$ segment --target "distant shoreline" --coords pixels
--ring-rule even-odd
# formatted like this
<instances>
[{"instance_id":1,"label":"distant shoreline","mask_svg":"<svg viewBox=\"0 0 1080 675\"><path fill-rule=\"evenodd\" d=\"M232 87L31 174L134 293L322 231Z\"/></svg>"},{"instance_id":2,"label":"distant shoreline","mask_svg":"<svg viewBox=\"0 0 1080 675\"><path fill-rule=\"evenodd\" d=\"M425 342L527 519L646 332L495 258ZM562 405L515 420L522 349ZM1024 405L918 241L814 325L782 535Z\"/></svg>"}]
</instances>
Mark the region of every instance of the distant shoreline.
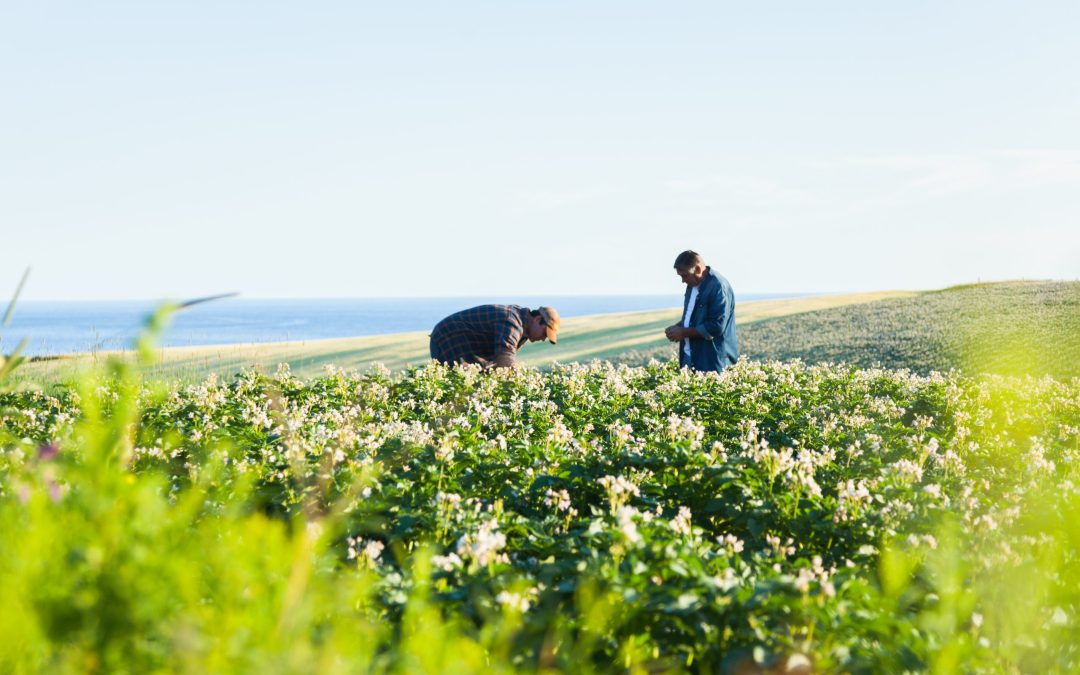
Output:
<instances>
[{"instance_id":1,"label":"distant shoreline","mask_svg":"<svg viewBox=\"0 0 1080 675\"><path fill-rule=\"evenodd\" d=\"M460 309L489 302L535 306L546 304L557 307L564 318L662 309L680 304L681 294L658 295L503 297L395 298L272 300L235 298L207 303L176 314L164 339L164 345L171 348L258 345L372 337L430 330L441 318ZM129 349L148 315L162 303L139 301L26 301L18 304L11 324L0 333L0 346L16 344L25 337L28 341L26 356L59 357L87 354L121 352ZM798 293L737 295L737 302L815 297L821 294Z\"/></svg>"}]
</instances>

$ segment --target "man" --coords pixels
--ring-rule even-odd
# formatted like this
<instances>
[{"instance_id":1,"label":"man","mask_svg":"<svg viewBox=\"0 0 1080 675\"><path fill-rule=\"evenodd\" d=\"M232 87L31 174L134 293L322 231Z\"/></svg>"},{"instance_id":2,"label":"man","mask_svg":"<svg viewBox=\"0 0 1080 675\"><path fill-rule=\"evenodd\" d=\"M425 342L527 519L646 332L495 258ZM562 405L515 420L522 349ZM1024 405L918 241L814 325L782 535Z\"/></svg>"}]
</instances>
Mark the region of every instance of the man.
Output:
<instances>
[{"instance_id":1,"label":"man","mask_svg":"<svg viewBox=\"0 0 1080 675\"><path fill-rule=\"evenodd\" d=\"M455 313L441 320L431 333L430 352L433 359L446 364L473 363L487 368L498 367L517 367L516 352L526 341L535 342L548 340L555 345L560 321L557 311L550 307L541 307L535 310L514 305L492 305L478 306Z\"/></svg>"},{"instance_id":2,"label":"man","mask_svg":"<svg viewBox=\"0 0 1080 675\"><path fill-rule=\"evenodd\" d=\"M679 254L673 267L687 287L684 297L684 314L682 323L672 325L665 330L666 337L673 342L681 342L679 351L680 365L699 371L720 371L739 360L734 312L734 295L729 281L708 267L698 253L688 250Z\"/></svg>"}]
</instances>

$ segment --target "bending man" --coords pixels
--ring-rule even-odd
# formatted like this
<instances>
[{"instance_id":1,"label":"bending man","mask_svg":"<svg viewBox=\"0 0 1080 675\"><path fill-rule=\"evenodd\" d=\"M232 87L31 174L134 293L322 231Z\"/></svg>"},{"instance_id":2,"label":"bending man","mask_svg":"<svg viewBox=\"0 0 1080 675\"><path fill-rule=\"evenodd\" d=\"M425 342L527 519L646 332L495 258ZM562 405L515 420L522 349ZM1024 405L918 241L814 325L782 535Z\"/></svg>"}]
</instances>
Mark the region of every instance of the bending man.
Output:
<instances>
[{"instance_id":1,"label":"bending man","mask_svg":"<svg viewBox=\"0 0 1080 675\"><path fill-rule=\"evenodd\" d=\"M479 305L456 313L441 320L431 332L430 351L432 359L447 364L473 363L487 368L498 367L517 367L516 353L526 341L535 342L548 340L555 345L559 326L559 315L552 307L541 307L535 310L514 305Z\"/></svg>"},{"instance_id":2,"label":"bending man","mask_svg":"<svg viewBox=\"0 0 1080 675\"><path fill-rule=\"evenodd\" d=\"M682 323L670 326L665 331L666 337L673 342L680 342L679 357L680 366L689 367L698 371L720 371L739 360L734 311L735 302L732 288L728 280L708 267L698 253L688 250L679 254L674 265L675 270L687 287L684 296L684 315Z\"/></svg>"}]
</instances>

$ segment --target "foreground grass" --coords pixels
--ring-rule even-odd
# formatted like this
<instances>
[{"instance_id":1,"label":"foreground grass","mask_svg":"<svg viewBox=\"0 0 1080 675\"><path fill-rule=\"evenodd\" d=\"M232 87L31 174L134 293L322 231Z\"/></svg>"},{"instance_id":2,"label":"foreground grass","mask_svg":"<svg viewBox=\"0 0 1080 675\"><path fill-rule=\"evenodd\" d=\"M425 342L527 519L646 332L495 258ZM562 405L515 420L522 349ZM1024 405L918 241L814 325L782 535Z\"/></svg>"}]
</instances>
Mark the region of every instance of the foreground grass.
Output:
<instances>
[{"instance_id":1,"label":"foreground grass","mask_svg":"<svg viewBox=\"0 0 1080 675\"><path fill-rule=\"evenodd\" d=\"M600 365L490 373L433 366L404 373L334 374L307 382L281 372L173 388L143 384L122 364L72 390L0 394L0 672L638 672L808 670L856 672L1075 672L1080 666L1080 472L1080 380L970 378L835 366L744 362L721 375Z\"/></svg>"},{"instance_id":2,"label":"foreground grass","mask_svg":"<svg viewBox=\"0 0 1080 675\"><path fill-rule=\"evenodd\" d=\"M158 362L148 374L164 379L201 380L213 373L229 376L253 365L271 373L279 363L287 363L295 375L310 377L320 375L328 365L344 368L366 368L378 362L395 371L421 364L429 358L427 332L417 332L371 337L254 345L235 345L161 349ZM669 344L663 336L663 329L679 319L680 309L623 313L565 319L558 346L529 344L519 353L523 362L532 366L549 366L555 362L567 363L611 358L630 351L646 351L663 348ZM737 305L737 319L741 325L781 316L911 295L906 292L879 292L750 302ZM73 380L78 373L117 354L104 353L37 360L24 365L17 375L23 380L35 382Z\"/></svg>"}]
</instances>

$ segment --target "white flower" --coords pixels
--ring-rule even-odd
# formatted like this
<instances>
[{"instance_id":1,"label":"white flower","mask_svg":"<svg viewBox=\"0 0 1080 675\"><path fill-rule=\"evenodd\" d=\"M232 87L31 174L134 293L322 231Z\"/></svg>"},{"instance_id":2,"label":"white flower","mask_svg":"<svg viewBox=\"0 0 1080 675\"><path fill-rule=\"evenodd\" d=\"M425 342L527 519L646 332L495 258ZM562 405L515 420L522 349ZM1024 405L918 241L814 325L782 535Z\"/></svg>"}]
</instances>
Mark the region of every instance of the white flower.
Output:
<instances>
[{"instance_id":1,"label":"white flower","mask_svg":"<svg viewBox=\"0 0 1080 675\"><path fill-rule=\"evenodd\" d=\"M742 552L744 549L744 542L736 536L730 534L726 534L717 538L718 543L724 546L729 556Z\"/></svg>"},{"instance_id":2,"label":"white flower","mask_svg":"<svg viewBox=\"0 0 1080 675\"><path fill-rule=\"evenodd\" d=\"M632 426L628 424L624 424L621 420L618 420L609 426L609 431L615 446L620 446L625 444L632 439Z\"/></svg>"},{"instance_id":3,"label":"white flower","mask_svg":"<svg viewBox=\"0 0 1080 675\"><path fill-rule=\"evenodd\" d=\"M456 551L461 558L475 561L477 565L484 566L499 561L499 551L506 546L506 537L498 531L498 521L493 518L482 524L477 532L464 535L457 542Z\"/></svg>"},{"instance_id":4,"label":"white flower","mask_svg":"<svg viewBox=\"0 0 1080 675\"><path fill-rule=\"evenodd\" d=\"M726 462L728 459L728 455L725 446L719 441L715 441L712 445L710 455L715 462Z\"/></svg>"},{"instance_id":5,"label":"white flower","mask_svg":"<svg viewBox=\"0 0 1080 675\"><path fill-rule=\"evenodd\" d=\"M689 418L682 418L675 414L671 414L668 419L668 423L667 432L673 441L689 440L691 449L696 449L700 447L702 439L704 435L704 425L700 424Z\"/></svg>"},{"instance_id":6,"label":"white flower","mask_svg":"<svg viewBox=\"0 0 1080 675\"><path fill-rule=\"evenodd\" d=\"M669 522L670 527L676 532L685 536L690 535L692 530L692 514L690 509L684 506L680 506L677 516Z\"/></svg>"},{"instance_id":7,"label":"white flower","mask_svg":"<svg viewBox=\"0 0 1080 675\"><path fill-rule=\"evenodd\" d=\"M637 529L634 517L640 514L636 509L630 506L623 506L617 512L616 516L619 529L628 542L632 544L637 544L641 542L642 538Z\"/></svg>"},{"instance_id":8,"label":"white flower","mask_svg":"<svg viewBox=\"0 0 1080 675\"><path fill-rule=\"evenodd\" d=\"M383 542L376 540L372 540L364 547L363 554L367 559L373 563L378 560L385 547Z\"/></svg>"},{"instance_id":9,"label":"white flower","mask_svg":"<svg viewBox=\"0 0 1080 675\"><path fill-rule=\"evenodd\" d=\"M383 542L376 540L370 540L365 543L363 539L359 537L351 537L347 538L348 547L347 556L348 560L357 560L358 564L364 567L371 568L375 566L385 547Z\"/></svg>"},{"instance_id":10,"label":"white flower","mask_svg":"<svg viewBox=\"0 0 1080 675\"><path fill-rule=\"evenodd\" d=\"M573 434L565 425L561 418L557 418L548 433L548 441L554 445L564 446L570 443L574 439Z\"/></svg>"},{"instance_id":11,"label":"white flower","mask_svg":"<svg viewBox=\"0 0 1080 675\"><path fill-rule=\"evenodd\" d=\"M810 583L816 578L812 570L806 568L802 568L798 572L797 576L794 582L795 587L802 593L808 593Z\"/></svg>"},{"instance_id":12,"label":"white flower","mask_svg":"<svg viewBox=\"0 0 1080 675\"><path fill-rule=\"evenodd\" d=\"M890 466L892 470L902 482L909 483L915 483L921 481L923 474L923 470L921 466L912 460L904 459L900 459Z\"/></svg>"},{"instance_id":13,"label":"white flower","mask_svg":"<svg viewBox=\"0 0 1080 675\"><path fill-rule=\"evenodd\" d=\"M960 475L964 474L966 468L961 457L951 449L942 454L932 456L933 461L946 472L952 474Z\"/></svg>"},{"instance_id":14,"label":"white flower","mask_svg":"<svg viewBox=\"0 0 1080 675\"><path fill-rule=\"evenodd\" d=\"M842 501L860 505L867 503L871 498L871 494L867 488L864 480L854 481L849 479L838 483L837 488L838 495Z\"/></svg>"},{"instance_id":15,"label":"white flower","mask_svg":"<svg viewBox=\"0 0 1080 675\"><path fill-rule=\"evenodd\" d=\"M444 463L448 463L453 460L455 454L456 440L456 432L452 432L441 439L435 450L435 456L437 460Z\"/></svg>"},{"instance_id":16,"label":"white flower","mask_svg":"<svg viewBox=\"0 0 1080 675\"><path fill-rule=\"evenodd\" d=\"M841 522L858 515L871 501L872 496L864 480L855 481L851 479L837 483L837 490L839 505L834 517L834 521Z\"/></svg>"},{"instance_id":17,"label":"white flower","mask_svg":"<svg viewBox=\"0 0 1080 675\"><path fill-rule=\"evenodd\" d=\"M502 591L496 597L496 601L502 605L519 612L524 613L528 611L530 607L530 601L525 595L506 591Z\"/></svg>"},{"instance_id":18,"label":"white flower","mask_svg":"<svg viewBox=\"0 0 1080 675\"><path fill-rule=\"evenodd\" d=\"M557 492L549 487L545 495L544 502L545 506L555 507L557 511L569 511L571 508L571 501L570 496L567 490L563 489Z\"/></svg>"},{"instance_id":19,"label":"white flower","mask_svg":"<svg viewBox=\"0 0 1080 675\"><path fill-rule=\"evenodd\" d=\"M604 487L613 511L617 509L628 502L631 496L640 497L640 491L638 487L623 477L616 477L608 475L598 479L597 482Z\"/></svg>"},{"instance_id":20,"label":"white flower","mask_svg":"<svg viewBox=\"0 0 1080 675\"><path fill-rule=\"evenodd\" d=\"M445 556L437 555L432 557L432 564L441 569L448 572L454 569L463 567L463 561L456 553L452 552Z\"/></svg>"},{"instance_id":21,"label":"white flower","mask_svg":"<svg viewBox=\"0 0 1080 675\"><path fill-rule=\"evenodd\" d=\"M1045 454L1046 450L1041 440L1037 437L1031 437L1031 447L1028 452L1026 465L1031 473L1054 473L1056 466L1053 461L1046 459Z\"/></svg>"},{"instance_id":22,"label":"white flower","mask_svg":"<svg viewBox=\"0 0 1080 675\"><path fill-rule=\"evenodd\" d=\"M812 454L806 451L801 451L792 474L795 483L806 489L808 496L820 497L822 492L814 477L816 467L814 458Z\"/></svg>"},{"instance_id":23,"label":"white flower","mask_svg":"<svg viewBox=\"0 0 1080 675\"><path fill-rule=\"evenodd\" d=\"M461 504L462 496L454 493L446 493L439 491L435 497L435 504L449 510L454 510Z\"/></svg>"},{"instance_id":24,"label":"white flower","mask_svg":"<svg viewBox=\"0 0 1080 675\"><path fill-rule=\"evenodd\" d=\"M785 542L778 536L770 534L766 536L766 541L775 554L779 556L790 556L795 554L794 541L792 538L787 538Z\"/></svg>"}]
</instances>

